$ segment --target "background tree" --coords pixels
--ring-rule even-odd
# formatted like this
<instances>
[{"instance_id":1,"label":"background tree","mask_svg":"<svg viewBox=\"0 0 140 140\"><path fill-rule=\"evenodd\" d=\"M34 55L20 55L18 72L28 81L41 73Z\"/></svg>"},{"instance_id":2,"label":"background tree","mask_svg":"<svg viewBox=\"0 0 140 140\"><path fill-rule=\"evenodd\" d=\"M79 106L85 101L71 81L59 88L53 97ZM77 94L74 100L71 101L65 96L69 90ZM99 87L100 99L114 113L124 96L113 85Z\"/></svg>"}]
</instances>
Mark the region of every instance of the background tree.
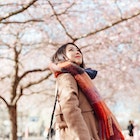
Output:
<instances>
[{"instance_id":1,"label":"background tree","mask_svg":"<svg viewBox=\"0 0 140 140\"><path fill-rule=\"evenodd\" d=\"M24 57L23 55L25 52L22 46L17 38L14 39L13 44L5 44L6 49L5 49L7 52L7 56L1 56L1 58L3 62L4 63L0 66L5 65L5 61L9 67L9 69L4 71L2 71L1 83L1 87L2 95L0 95L0 97L7 106L11 122L12 134L12 140L16 140L17 138L16 133L17 135L17 103L21 96L25 94L33 94L33 92L30 88L35 85L38 84L38 85L49 77L51 74L50 72L46 72L47 68L41 70L33 67L28 70L25 66L26 63L24 63L23 58ZM18 37L18 35L14 35L15 37ZM38 79L36 76L34 75L38 75ZM28 60L29 62L29 57ZM5 86L5 90L4 88Z\"/></svg>"}]
</instances>

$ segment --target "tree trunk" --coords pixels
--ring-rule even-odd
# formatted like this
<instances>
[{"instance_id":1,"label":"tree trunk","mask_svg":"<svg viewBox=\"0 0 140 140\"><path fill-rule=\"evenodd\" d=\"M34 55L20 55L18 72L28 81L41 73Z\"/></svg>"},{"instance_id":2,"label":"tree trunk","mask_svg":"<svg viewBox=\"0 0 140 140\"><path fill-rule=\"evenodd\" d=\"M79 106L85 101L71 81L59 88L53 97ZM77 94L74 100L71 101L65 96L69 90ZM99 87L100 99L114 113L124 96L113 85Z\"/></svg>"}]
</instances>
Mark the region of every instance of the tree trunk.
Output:
<instances>
[{"instance_id":1,"label":"tree trunk","mask_svg":"<svg viewBox=\"0 0 140 140\"><path fill-rule=\"evenodd\" d=\"M11 133L10 140L17 140L17 106L16 105L13 105L9 106L8 110L9 108L9 115L11 123Z\"/></svg>"}]
</instances>

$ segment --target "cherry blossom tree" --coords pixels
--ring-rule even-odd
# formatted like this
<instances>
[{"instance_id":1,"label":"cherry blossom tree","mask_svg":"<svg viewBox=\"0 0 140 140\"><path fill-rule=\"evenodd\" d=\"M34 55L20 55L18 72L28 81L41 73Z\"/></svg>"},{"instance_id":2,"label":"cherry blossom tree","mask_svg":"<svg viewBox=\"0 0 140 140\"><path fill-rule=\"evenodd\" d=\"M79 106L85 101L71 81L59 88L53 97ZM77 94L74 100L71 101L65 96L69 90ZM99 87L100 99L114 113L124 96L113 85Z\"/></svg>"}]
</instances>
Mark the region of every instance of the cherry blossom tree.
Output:
<instances>
[{"instance_id":1,"label":"cherry blossom tree","mask_svg":"<svg viewBox=\"0 0 140 140\"><path fill-rule=\"evenodd\" d=\"M86 0L65 0L61 1L47 0L27 0L25 1L19 0L10 1L0 0L0 28L1 32L0 37L0 64L1 68L0 75L0 98L2 102L6 104L12 125L12 140L17 140L17 105L19 106L22 101L22 97L26 95L34 94L46 95L47 97L54 96L52 91L54 90L54 80L48 68L51 56L59 46L67 42L72 42L78 45L81 49L84 55L84 59L86 66L98 70L98 77L93 81L97 87L103 98L111 108L116 115L120 122L123 122L120 116L124 115L124 110L131 113L127 116L131 116L132 111L132 110L137 113L138 103L140 97L138 92L140 89L139 84L140 72L139 74L140 66L140 40L139 36L140 32L140 2L128 0L127 1L119 0L106 1ZM134 108L131 109L133 103Z\"/></svg>"}]
</instances>

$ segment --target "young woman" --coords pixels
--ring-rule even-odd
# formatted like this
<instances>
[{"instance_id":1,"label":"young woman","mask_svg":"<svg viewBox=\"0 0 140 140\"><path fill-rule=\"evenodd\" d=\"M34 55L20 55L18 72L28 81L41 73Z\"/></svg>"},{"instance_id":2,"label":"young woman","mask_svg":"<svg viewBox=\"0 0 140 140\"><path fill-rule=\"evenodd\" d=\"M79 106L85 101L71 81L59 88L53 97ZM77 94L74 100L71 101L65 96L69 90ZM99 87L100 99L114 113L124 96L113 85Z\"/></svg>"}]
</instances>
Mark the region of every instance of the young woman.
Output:
<instances>
[{"instance_id":1,"label":"young woman","mask_svg":"<svg viewBox=\"0 0 140 140\"><path fill-rule=\"evenodd\" d=\"M92 87L92 83L90 80L95 78L97 71L89 69L84 69L83 55L79 48L75 44L71 43L67 43L60 47L53 56L52 59L53 64L50 65L50 68L53 72L55 74L58 94L57 95L57 101L55 113L55 122L56 136L56 140L124 140L123 136L115 119L104 103L94 87Z\"/></svg>"}]
</instances>

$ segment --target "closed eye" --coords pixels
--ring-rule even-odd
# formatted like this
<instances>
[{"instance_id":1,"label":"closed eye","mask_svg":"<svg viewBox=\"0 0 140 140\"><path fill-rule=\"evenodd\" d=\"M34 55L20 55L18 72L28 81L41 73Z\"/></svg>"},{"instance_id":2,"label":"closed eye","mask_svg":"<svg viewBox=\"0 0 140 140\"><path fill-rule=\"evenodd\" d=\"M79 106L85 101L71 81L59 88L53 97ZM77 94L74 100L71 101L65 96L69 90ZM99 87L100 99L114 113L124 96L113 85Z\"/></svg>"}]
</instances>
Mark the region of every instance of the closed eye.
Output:
<instances>
[{"instance_id":1,"label":"closed eye","mask_svg":"<svg viewBox=\"0 0 140 140\"><path fill-rule=\"evenodd\" d=\"M73 51L72 47L71 49L67 50L69 51Z\"/></svg>"},{"instance_id":2,"label":"closed eye","mask_svg":"<svg viewBox=\"0 0 140 140\"><path fill-rule=\"evenodd\" d=\"M69 51L73 51L73 49L69 49Z\"/></svg>"}]
</instances>

